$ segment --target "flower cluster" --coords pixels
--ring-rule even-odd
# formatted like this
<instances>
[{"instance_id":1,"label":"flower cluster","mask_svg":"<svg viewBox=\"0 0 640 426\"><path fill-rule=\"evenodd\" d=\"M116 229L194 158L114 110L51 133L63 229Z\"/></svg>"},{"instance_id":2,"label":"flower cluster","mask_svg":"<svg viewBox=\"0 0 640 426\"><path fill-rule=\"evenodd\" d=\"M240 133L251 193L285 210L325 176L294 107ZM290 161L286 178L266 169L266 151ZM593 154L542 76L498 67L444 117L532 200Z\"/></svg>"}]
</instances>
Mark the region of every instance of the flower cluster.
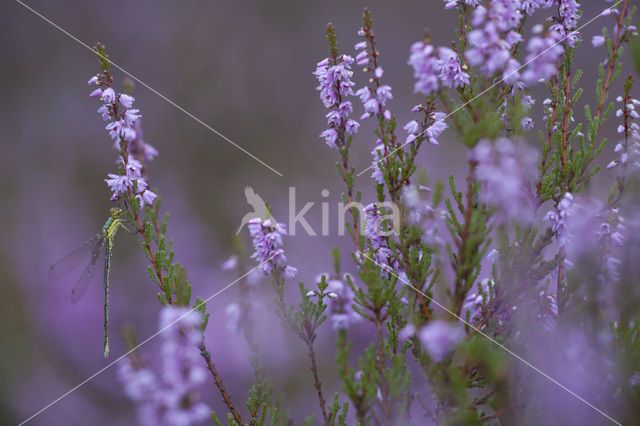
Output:
<instances>
[{"instance_id":1,"label":"flower cluster","mask_svg":"<svg viewBox=\"0 0 640 426\"><path fill-rule=\"evenodd\" d=\"M475 324L482 320L483 314L482 310L483 308L483 304L487 303L491 294L491 288L494 284L491 279L485 278L487 279L482 280L479 286L481 288L476 292L468 292L463 303L462 309L463 317L471 324Z\"/></svg>"},{"instance_id":2,"label":"flower cluster","mask_svg":"<svg viewBox=\"0 0 640 426\"><path fill-rule=\"evenodd\" d=\"M544 327L547 331L551 331L555 329L557 321L558 313L557 295L549 294L542 290L538 295L538 308L537 317L542 323Z\"/></svg>"},{"instance_id":3,"label":"flower cluster","mask_svg":"<svg viewBox=\"0 0 640 426\"><path fill-rule=\"evenodd\" d=\"M374 73L371 80L374 84L374 87L365 86L357 90L356 94L360 99L363 105L365 112L361 117L361 121L373 116L382 116L387 121L391 119L391 114L389 110L385 109L387 102L393 98L390 86L381 84L380 80L383 74L383 69L377 63L374 50L366 40L356 44L355 49L359 52L356 57L356 62L359 66L363 66L365 72L370 71ZM372 35L366 33L363 28L357 33L361 36L367 36L372 37Z\"/></svg>"},{"instance_id":4,"label":"flower cluster","mask_svg":"<svg viewBox=\"0 0 640 426\"><path fill-rule=\"evenodd\" d=\"M371 176L377 184L382 185L385 183L385 176L380 164L388 158L387 149L380 139L378 139L373 150L371 152L372 158L372 172Z\"/></svg>"},{"instance_id":5,"label":"flower cluster","mask_svg":"<svg viewBox=\"0 0 640 426\"><path fill-rule=\"evenodd\" d=\"M344 274L340 277L333 276L325 273L317 277L315 281L320 282L324 276L327 286L325 292L328 297L327 306L334 330L341 330L350 328L351 325L358 322L362 319L353 308L354 302L354 293L348 284L349 281L353 282L352 277L348 274ZM317 292L312 291L307 295L312 296L317 296Z\"/></svg>"},{"instance_id":6,"label":"flower cluster","mask_svg":"<svg viewBox=\"0 0 640 426\"><path fill-rule=\"evenodd\" d=\"M140 423L144 425L158 425L185 426L203 421L210 415L210 409L206 404L197 400L196 387L206 379L206 371L202 364L197 346L203 339L202 333L198 329L202 319L199 313L185 308L166 306L160 313L160 327L163 339L161 350L162 374L158 375L142 362L132 357L124 358L119 365L118 376L127 396L136 404Z\"/></svg>"},{"instance_id":7,"label":"flower cluster","mask_svg":"<svg viewBox=\"0 0 640 426\"><path fill-rule=\"evenodd\" d=\"M561 246L565 246L570 240L569 223L569 219L572 214L572 210L574 202L574 197L567 191L559 202L556 208L551 210L545 215L544 220L552 225L552 231L556 234L558 242Z\"/></svg>"},{"instance_id":8,"label":"flower cluster","mask_svg":"<svg viewBox=\"0 0 640 426\"><path fill-rule=\"evenodd\" d=\"M619 96L616 101L623 104L616 112L617 117L622 117L625 123L618 125L618 133L622 135L623 139L614 147L614 152L618 154L619 158L610 162L607 166L608 169L617 168L627 169L631 171L640 171L640 137L639 114L636 110L636 107L640 108L640 101L630 96Z\"/></svg>"},{"instance_id":9,"label":"flower cluster","mask_svg":"<svg viewBox=\"0 0 640 426\"><path fill-rule=\"evenodd\" d=\"M409 133L404 144L412 142L423 135L432 145L437 146L439 145L438 138L448 127L445 121L446 117L446 114L442 112L436 112L431 115L431 124L426 126L419 123L415 120L408 122L403 128ZM418 104L412 111L417 112L422 106Z\"/></svg>"},{"instance_id":10,"label":"flower cluster","mask_svg":"<svg viewBox=\"0 0 640 426\"><path fill-rule=\"evenodd\" d=\"M504 72L505 81L511 82L508 75L519 67L519 63L512 56L511 52L514 46L522 41L522 36L517 30L523 18L520 2L512 0L492 0L487 7L479 6L473 12L472 24L474 29L468 33L468 42L470 47L466 52L466 58L470 65L479 68L487 77L491 77L497 72Z\"/></svg>"},{"instance_id":11,"label":"flower cluster","mask_svg":"<svg viewBox=\"0 0 640 426\"><path fill-rule=\"evenodd\" d=\"M375 261L386 270L391 270L393 265L390 264L392 253L388 246L388 237L395 231L387 229L388 224L383 220L384 214L375 202L366 206L364 210L366 223L364 233L370 244L373 251Z\"/></svg>"},{"instance_id":12,"label":"flower cluster","mask_svg":"<svg viewBox=\"0 0 640 426\"><path fill-rule=\"evenodd\" d=\"M627 230L624 224L624 218L622 217L618 208L611 208L608 212L608 218L600 224L600 227L596 234L600 250L600 278L603 283L611 282L615 282L619 280L619 275L618 268L621 263L620 259L614 255L614 250L624 245L626 238Z\"/></svg>"},{"instance_id":13,"label":"flower cluster","mask_svg":"<svg viewBox=\"0 0 640 426\"><path fill-rule=\"evenodd\" d=\"M552 6L555 2L555 0L523 0L522 7L526 14L530 16L534 13L536 9L541 8L548 8Z\"/></svg>"},{"instance_id":14,"label":"flower cluster","mask_svg":"<svg viewBox=\"0 0 640 426\"><path fill-rule=\"evenodd\" d=\"M251 257L259 263L258 269L265 274L269 274L273 272L277 274L282 274L286 278L293 278L297 273L297 269L287 264L287 260L283 248L282 235L286 234L285 226L270 219L264 220L256 217L248 222L248 227L252 241L254 252Z\"/></svg>"},{"instance_id":15,"label":"flower cluster","mask_svg":"<svg viewBox=\"0 0 640 426\"><path fill-rule=\"evenodd\" d=\"M455 8L456 7L460 4L465 4L472 7L476 7L479 4L480 0L442 0L446 3L445 5L445 9Z\"/></svg>"},{"instance_id":16,"label":"flower cluster","mask_svg":"<svg viewBox=\"0 0 640 426\"><path fill-rule=\"evenodd\" d=\"M562 26L565 32L569 32L573 30L577 27L579 19L581 15L580 7L579 3L575 0L560 0L558 9L561 20Z\"/></svg>"},{"instance_id":17,"label":"flower cluster","mask_svg":"<svg viewBox=\"0 0 640 426\"><path fill-rule=\"evenodd\" d=\"M428 96L438 91L441 86L458 88L470 85L470 79L469 74L465 71L466 66L462 65L458 56L453 50L445 47L435 48L430 44L420 41L413 44L410 49L410 55L408 63L414 70L414 77L416 81L414 85L414 91L424 94Z\"/></svg>"},{"instance_id":18,"label":"flower cluster","mask_svg":"<svg viewBox=\"0 0 640 426\"><path fill-rule=\"evenodd\" d=\"M109 122L106 129L120 155L119 160L121 167L121 174L109 174L105 181L113 193L111 201L115 201L124 195L135 195L139 201L141 207L152 204L157 197L155 193L148 189L148 184L143 174L143 167L141 161L153 159L157 154L156 149L143 141L139 120L141 116L138 109L133 108L134 97L124 93L116 93L112 87L112 79L106 72L93 76L87 84L98 86L89 96L99 98L104 104L97 110L104 120Z\"/></svg>"},{"instance_id":19,"label":"flower cluster","mask_svg":"<svg viewBox=\"0 0 640 426\"><path fill-rule=\"evenodd\" d=\"M353 111L352 103L344 98L354 95L353 88L355 84L351 80L353 73L351 69L353 58L347 55L341 55L332 61L328 57L318 63L314 74L319 83L316 89L320 92L320 97L324 105L329 111L326 116L329 128L320 135L330 147L335 148L339 145L344 143L344 138L357 132L359 128L359 123L349 117Z\"/></svg>"},{"instance_id":20,"label":"flower cluster","mask_svg":"<svg viewBox=\"0 0 640 426\"><path fill-rule=\"evenodd\" d=\"M492 205L499 208L503 219L510 220L514 219L524 221L532 220L534 211L532 198L528 190L530 182L536 174L536 167L535 163L536 151L520 142L514 143L510 138L501 138L494 142L486 139L480 141L473 149L470 154L470 159L476 162L476 176L482 184L482 189L479 194L479 200L487 205Z\"/></svg>"},{"instance_id":21,"label":"flower cluster","mask_svg":"<svg viewBox=\"0 0 640 426\"><path fill-rule=\"evenodd\" d=\"M521 77L522 81L529 86L541 80L547 80L557 73L557 67L556 63L564 52L564 48L559 43L560 39L557 38L558 33L553 31L548 31L544 32L542 25L536 25L533 29L534 36L532 36L527 44L527 55L525 59L527 66Z\"/></svg>"}]
</instances>

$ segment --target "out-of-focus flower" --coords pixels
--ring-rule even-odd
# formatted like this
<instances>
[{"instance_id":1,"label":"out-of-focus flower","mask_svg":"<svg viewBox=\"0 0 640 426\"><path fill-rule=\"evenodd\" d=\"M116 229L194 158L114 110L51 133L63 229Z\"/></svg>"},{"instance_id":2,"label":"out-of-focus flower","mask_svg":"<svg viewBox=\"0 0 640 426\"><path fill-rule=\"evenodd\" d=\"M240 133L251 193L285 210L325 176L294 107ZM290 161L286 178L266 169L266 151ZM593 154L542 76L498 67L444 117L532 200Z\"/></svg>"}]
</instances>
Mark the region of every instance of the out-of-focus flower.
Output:
<instances>
[{"instance_id":1,"label":"out-of-focus flower","mask_svg":"<svg viewBox=\"0 0 640 426\"><path fill-rule=\"evenodd\" d=\"M354 311L352 307L354 303L354 293L348 284L349 278L353 282L352 278L349 274L345 274L341 277L337 277L326 274L322 274L316 278L319 283L324 275L327 286L325 292L329 298L326 301L327 307L334 330L348 329L353 324L360 321L361 317ZM317 292L313 292L312 296L317 296Z\"/></svg>"},{"instance_id":2,"label":"out-of-focus flower","mask_svg":"<svg viewBox=\"0 0 640 426\"><path fill-rule=\"evenodd\" d=\"M542 290L539 294L537 318L541 321L544 327L547 331L551 331L555 329L558 313L557 296L553 294L548 294Z\"/></svg>"},{"instance_id":3,"label":"out-of-focus flower","mask_svg":"<svg viewBox=\"0 0 640 426\"><path fill-rule=\"evenodd\" d=\"M158 377L149 367L136 365L127 357L119 363L118 377L124 388L126 394L136 405L140 424L147 425L186 426L203 421L210 415L209 407L197 399L196 389L206 378L206 371L202 364L198 345L202 340L202 334L198 328L202 319L199 313L188 308L166 306L161 311L159 325L163 339L161 348L162 374Z\"/></svg>"},{"instance_id":4,"label":"out-of-focus flower","mask_svg":"<svg viewBox=\"0 0 640 426\"><path fill-rule=\"evenodd\" d=\"M525 59L527 66L525 70L522 74L522 79L528 86L542 80L548 80L557 73L557 69L556 62L564 52L564 49L553 36L551 32L545 35L535 35L530 38L527 44L527 55Z\"/></svg>"},{"instance_id":5,"label":"out-of-focus flower","mask_svg":"<svg viewBox=\"0 0 640 426\"><path fill-rule=\"evenodd\" d=\"M529 185L537 173L535 161L537 151L521 143L515 143L507 138L501 138L494 142L487 140L481 140L471 152L470 158L477 163L476 172L477 178L482 184L482 189L479 193L479 200L486 204L498 207L503 219L511 220L528 221L532 220L534 212L532 199L528 191Z\"/></svg>"},{"instance_id":6,"label":"out-of-focus flower","mask_svg":"<svg viewBox=\"0 0 640 426\"><path fill-rule=\"evenodd\" d=\"M572 214L572 210L574 198L571 193L567 192L559 202L556 208L550 211L545 215L544 220L550 223L552 227L552 231L556 233L558 242L562 246L566 246L569 241L570 243L569 225L568 221Z\"/></svg>"},{"instance_id":7,"label":"out-of-focus flower","mask_svg":"<svg viewBox=\"0 0 640 426\"><path fill-rule=\"evenodd\" d=\"M228 271L229 270L234 270L237 268L238 264L238 256L236 255L231 255L221 266L222 270Z\"/></svg>"},{"instance_id":8,"label":"out-of-focus flower","mask_svg":"<svg viewBox=\"0 0 640 426\"><path fill-rule=\"evenodd\" d=\"M423 347L427 351L434 362L440 362L446 358L458 345L464 339L465 333L463 328L456 324L441 320L430 320L418 333L418 338Z\"/></svg>"},{"instance_id":9,"label":"out-of-focus flower","mask_svg":"<svg viewBox=\"0 0 640 426\"><path fill-rule=\"evenodd\" d=\"M442 47L436 49L431 45L421 41L415 43L411 46L408 64L413 68L416 81L414 85L414 91L428 95L438 91L441 86L458 88L466 86L470 84L470 77L460 62L457 54L452 50L448 48Z\"/></svg>"},{"instance_id":10,"label":"out-of-focus flower","mask_svg":"<svg viewBox=\"0 0 640 426\"><path fill-rule=\"evenodd\" d=\"M228 331L234 334L238 333L240 329L241 325L242 315L242 309L238 303L231 303L225 307L225 311L227 318L226 326Z\"/></svg>"},{"instance_id":11,"label":"out-of-focus flower","mask_svg":"<svg viewBox=\"0 0 640 426\"><path fill-rule=\"evenodd\" d=\"M493 285L493 281L488 278L481 280L480 286L481 290L468 292L463 303L462 310L463 318L466 320L468 314L468 321L470 324L474 324L482 320L482 314L483 300L484 303L488 302L491 292L491 288Z\"/></svg>"},{"instance_id":12,"label":"out-of-focus flower","mask_svg":"<svg viewBox=\"0 0 640 426\"><path fill-rule=\"evenodd\" d=\"M598 47L602 46L605 42L606 41L605 37L600 35L593 36L592 43L593 47Z\"/></svg>"},{"instance_id":13,"label":"out-of-focus flower","mask_svg":"<svg viewBox=\"0 0 640 426\"><path fill-rule=\"evenodd\" d=\"M428 96L439 90L440 86L439 75L440 77L440 62L434 54L434 47L421 41L415 43L411 46L408 64L413 68L416 81L414 85L414 91L424 94Z\"/></svg>"},{"instance_id":14,"label":"out-of-focus flower","mask_svg":"<svg viewBox=\"0 0 640 426\"><path fill-rule=\"evenodd\" d=\"M509 0L493 0L485 7L480 5L474 10L472 22L473 29L468 35L469 48L466 52L466 58L470 65L477 67L488 77L492 77L497 72L504 72L508 64L510 70L516 69L519 65L510 52L514 45L522 41L522 36L516 31L523 17L520 2Z\"/></svg>"}]
</instances>

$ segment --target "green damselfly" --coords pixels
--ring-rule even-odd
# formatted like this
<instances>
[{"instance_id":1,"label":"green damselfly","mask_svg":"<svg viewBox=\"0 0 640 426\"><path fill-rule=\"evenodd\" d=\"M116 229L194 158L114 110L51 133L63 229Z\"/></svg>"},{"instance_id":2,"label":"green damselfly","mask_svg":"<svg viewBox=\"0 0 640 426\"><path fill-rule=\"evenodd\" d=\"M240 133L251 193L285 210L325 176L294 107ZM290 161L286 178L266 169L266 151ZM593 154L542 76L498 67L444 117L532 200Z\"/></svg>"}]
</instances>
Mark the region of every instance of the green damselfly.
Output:
<instances>
[{"instance_id":1,"label":"green damselfly","mask_svg":"<svg viewBox=\"0 0 640 426\"><path fill-rule=\"evenodd\" d=\"M83 295L95 276L95 272L102 259L104 259L104 354L106 358L109 353L108 327L109 291L109 278L111 266L111 257L114 239L118 230L122 228L133 234L125 225L125 219L122 219L123 210L119 208L111 208L109 212L110 216L105 223L101 232L82 246L58 261L49 268L49 279L56 280L62 278L70 273L82 264L86 265L82 273L78 279L71 293L71 302L76 303Z\"/></svg>"}]
</instances>

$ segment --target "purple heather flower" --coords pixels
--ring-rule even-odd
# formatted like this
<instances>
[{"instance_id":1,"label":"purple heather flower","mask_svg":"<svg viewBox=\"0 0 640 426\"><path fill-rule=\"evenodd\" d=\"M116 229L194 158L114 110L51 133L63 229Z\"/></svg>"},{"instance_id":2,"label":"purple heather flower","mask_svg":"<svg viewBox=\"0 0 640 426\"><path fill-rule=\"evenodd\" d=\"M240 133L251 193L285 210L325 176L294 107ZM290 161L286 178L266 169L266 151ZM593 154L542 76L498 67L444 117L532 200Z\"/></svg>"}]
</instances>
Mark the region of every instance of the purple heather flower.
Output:
<instances>
[{"instance_id":1,"label":"purple heather flower","mask_svg":"<svg viewBox=\"0 0 640 426\"><path fill-rule=\"evenodd\" d=\"M150 369L143 365L137 365L128 357L119 363L118 377L124 388L126 395L136 404L139 422L144 425L166 425L185 426L203 421L211 414L207 405L197 400L196 387L206 379L207 375L200 356L200 351L197 346L202 340L202 332L197 328L201 321L201 314L186 308L167 306L162 309L160 316L160 328L163 338L161 347L162 373L159 377Z\"/></svg>"},{"instance_id":2,"label":"purple heather flower","mask_svg":"<svg viewBox=\"0 0 640 426\"><path fill-rule=\"evenodd\" d=\"M101 98L105 104L109 104L115 102L116 98L116 95L114 90L110 87L108 88L103 90Z\"/></svg>"},{"instance_id":3,"label":"purple heather flower","mask_svg":"<svg viewBox=\"0 0 640 426\"><path fill-rule=\"evenodd\" d=\"M501 214L501 219L527 221L532 220L534 211L531 197L528 191L528 186L537 173L535 159L537 151L521 143L515 143L507 138L501 138L493 143L488 140L481 140L471 152L471 159L477 162L476 172L477 178L482 184L482 189L479 194L479 199L482 203L499 207Z\"/></svg>"},{"instance_id":4,"label":"purple heather flower","mask_svg":"<svg viewBox=\"0 0 640 426\"><path fill-rule=\"evenodd\" d=\"M412 323L408 323L405 327L401 329L398 335L398 337L400 341L404 341L414 336L416 332L416 327Z\"/></svg>"},{"instance_id":5,"label":"purple heather flower","mask_svg":"<svg viewBox=\"0 0 640 426\"><path fill-rule=\"evenodd\" d=\"M526 70L522 73L522 78L526 84L531 85L541 80L547 80L557 73L557 68L556 63L559 58L564 52L564 48L550 35L544 37L538 36L533 36L529 41L527 45L527 50L528 54L524 61L527 65Z\"/></svg>"},{"instance_id":6,"label":"purple heather flower","mask_svg":"<svg viewBox=\"0 0 640 426\"><path fill-rule=\"evenodd\" d=\"M137 160L131 156L129 156L125 170L126 175L132 180L139 179L141 176L142 166L141 162Z\"/></svg>"},{"instance_id":7,"label":"purple heather flower","mask_svg":"<svg viewBox=\"0 0 640 426\"><path fill-rule=\"evenodd\" d=\"M440 79L443 85L450 88L452 87L457 88L467 86L470 84L470 78L468 74L464 72L457 55L454 51L448 48L440 48L438 52L441 63Z\"/></svg>"},{"instance_id":8,"label":"purple heather flower","mask_svg":"<svg viewBox=\"0 0 640 426\"><path fill-rule=\"evenodd\" d=\"M284 253L282 237L286 233L284 224L277 223L269 219L263 220L258 217L247 222L252 241L254 252L251 257L259 263L258 269L262 271L265 275L274 272L278 274L282 274L285 278L291 278L297 275L297 269L287 265L287 259Z\"/></svg>"},{"instance_id":9,"label":"purple heather flower","mask_svg":"<svg viewBox=\"0 0 640 426\"><path fill-rule=\"evenodd\" d=\"M221 266L222 270L228 271L229 270L235 270L238 266L238 256L236 255L231 255Z\"/></svg>"},{"instance_id":10,"label":"purple heather flower","mask_svg":"<svg viewBox=\"0 0 640 426\"><path fill-rule=\"evenodd\" d=\"M329 128L320 134L320 137L324 138L327 145L332 148L336 148L336 141L338 136L338 132L333 128Z\"/></svg>"},{"instance_id":11,"label":"purple heather flower","mask_svg":"<svg viewBox=\"0 0 640 426\"><path fill-rule=\"evenodd\" d=\"M225 311L227 318L226 326L228 331L231 333L236 334L241 330L242 311L240 305L237 303L231 303L225 307Z\"/></svg>"},{"instance_id":12,"label":"purple heather flower","mask_svg":"<svg viewBox=\"0 0 640 426\"><path fill-rule=\"evenodd\" d=\"M366 223L364 233L369 242L374 253L374 259L383 269L391 270L392 268L389 262L392 253L388 246L387 237L395 232L391 229L386 228L394 224L383 223L383 218L389 216L384 212L374 203L367 205L364 209Z\"/></svg>"},{"instance_id":13,"label":"purple heather flower","mask_svg":"<svg viewBox=\"0 0 640 426\"><path fill-rule=\"evenodd\" d=\"M325 107L331 111L326 115L329 128L320 134L320 135L330 147L337 148L336 142L343 143L341 135L348 136L358 132L359 124L355 121L348 118L353 110L352 103L344 98L354 95L353 88L355 84L351 80L352 75L351 66L354 60L349 55L342 55L337 59L337 63L332 66L328 58L318 63L314 73L319 83L316 89L320 92L320 97Z\"/></svg>"},{"instance_id":14,"label":"purple heather flower","mask_svg":"<svg viewBox=\"0 0 640 426\"><path fill-rule=\"evenodd\" d=\"M118 99L119 103L126 108L132 108L133 103L135 100L135 98L127 94L119 94Z\"/></svg>"},{"instance_id":15,"label":"purple heather flower","mask_svg":"<svg viewBox=\"0 0 640 426\"><path fill-rule=\"evenodd\" d=\"M494 285L493 280L487 278L482 280L479 285L480 289L476 292L468 292L463 303L462 310L462 317L471 324L475 324L482 320L482 311L483 303L488 302L491 292L491 287ZM468 314L468 320L466 319Z\"/></svg>"},{"instance_id":16,"label":"purple heather flower","mask_svg":"<svg viewBox=\"0 0 640 426\"><path fill-rule=\"evenodd\" d=\"M206 371L202 363L197 345L201 344L203 337L202 333L198 328L202 321L201 313L186 307L180 307L168 306L163 308L160 314L159 329L162 330L164 340L161 352L164 363L163 367L163 379L173 387L183 392L194 386L203 382L206 378Z\"/></svg>"},{"instance_id":17,"label":"purple heather flower","mask_svg":"<svg viewBox=\"0 0 640 426\"><path fill-rule=\"evenodd\" d=\"M535 124L532 118L528 117L523 117L521 120L521 125L524 130L529 130L533 128Z\"/></svg>"},{"instance_id":18,"label":"purple heather flower","mask_svg":"<svg viewBox=\"0 0 640 426\"><path fill-rule=\"evenodd\" d=\"M360 125L358 122L352 119L348 119L345 124L345 130L348 134L352 134L357 133Z\"/></svg>"},{"instance_id":19,"label":"purple heather flower","mask_svg":"<svg viewBox=\"0 0 640 426\"><path fill-rule=\"evenodd\" d=\"M440 62L433 54L435 49L432 45L421 42L416 42L411 46L408 64L413 68L416 81L414 85L414 92L418 92L428 96L439 90Z\"/></svg>"},{"instance_id":20,"label":"purple heather flower","mask_svg":"<svg viewBox=\"0 0 640 426\"><path fill-rule=\"evenodd\" d=\"M542 322L544 328L548 331L553 331L556 326L558 313L557 296L553 294L546 294L543 290L539 294L537 318Z\"/></svg>"},{"instance_id":21,"label":"purple heather flower","mask_svg":"<svg viewBox=\"0 0 640 426\"><path fill-rule=\"evenodd\" d=\"M581 15L579 3L575 0L560 0L559 2L560 4L558 8L561 19L565 29L570 30L576 28L579 19Z\"/></svg>"},{"instance_id":22,"label":"purple heather flower","mask_svg":"<svg viewBox=\"0 0 640 426\"><path fill-rule=\"evenodd\" d=\"M478 67L488 77L492 77L495 73L504 71L508 64L512 70L515 64L512 60L511 50L514 45L523 39L517 30L523 17L520 1L508 0L492 0L486 7L480 6L474 10L472 22L473 29L468 35L469 48L466 53L466 58L472 66Z\"/></svg>"},{"instance_id":23,"label":"purple heather flower","mask_svg":"<svg viewBox=\"0 0 640 426\"><path fill-rule=\"evenodd\" d=\"M441 362L452 352L464 338L465 334L464 330L456 324L441 320L430 320L418 333L418 338L424 348L429 354L434 362Z\"/></svg>"},{"instance_id":24,"label":"purple heather flower","mask_svg":"<svg viewBox=\"0 0 640 426\"><path fill-rule=\"evenodd\" d=\"M372 161L372 167L373 171L371 176L376 182L376 183L381 185L385 183L384 175L381 168L381 164L384 160L385 156L385 148L379 139L371 153L373 158Z\"/></svg>"},{"instance_id":25,"label":"purple heather flower","mask_svg":"<svg viewBox=\"0 0 640 426\"><path fill-rule=\"evenodd\" d=\"M445 121L446 117L446 114L442 112L435 112L432 117L434 121L427 129L425 133L428 139L429 143L435 146L439 146L438 138L448 127Z\"/></svg>"},{"instance_id":26,"label":"purple heather flower","mask_svg":"<svg viewBox=\"0 0 640 426\"><path fill-rule=\"evenodd\" d=\"M151 191L147 189L145 189L137 194L136 197L139 200L140 204L140 208L144 208L145 204L151 206L156 199L157 199L158 195Z\"/></svg>"},{"instance_id":27,"label":"purple heather flower","mask_svg":"<svg viewBox=\"0 0 640 426\"><path fill-rule=\"evenodd\" d=\"M348 284L349 278L353 282L352 278L349 274L345 274L341 277L335 277L328 274L322 274L315 279L319 283L324 275L328 287L325 291L328 297L327 304L327 308L331 318L334 330L348 329L353 324L360 321L361 317L354 311L352 307L354 303L355 294ZM312 296L317 296L317 292L313 292Z\"/></svg>"},{"instance_id":28,"label":"purple heather flower","mask_svg":"<svg viewBox=\"0 0 640 426\"><path fill-rule=\"evenodd\" d=\"M130 178L126 175L119 175L110 173L105 181L109 187L113 192L112 200L116 200L119 196L127 193L127 190L133 188L133 183Z\"/></svg>"},{"instance_id":29,"label":"purple heather flower","mask_svg":"<svg viewBox=\"0 0 640 426\"><path fill-rule=\"evenodd\" d=\"M100 114L103 119L103 121L106 121L110 119L111 115L111 113L109 109L106 105L104 105L100 107L97 112Z\"/></svg>"},{"instance_id":30,"label":"purple heather flower","mask_svg":"<svg viewBox=\"0 0 640 426\"><path fill-rule=\"evenodd\" d=\"M566 246L570 240L568 219L572 216L574 198L571 193L567 192L560 201L555 209L551 210L545 215L544 220L550 223L552 227L552 231L556 233L560 246Z\"/></svg>"},{"instance_id":31,"label":"purple heather flower","mask_svg":"<svg viewBox=\"0 0 640 426\"><path fill-rule=\"evenodd\" d=\"M593 47L598 47L604 44L606 40L604 36L598 35L594 36L593 35L592 42Z\"/></svg>"},{"instance_id":32,"label":"purple heather flower","mask_svg":"<svg viewBox=\"0 0 640 426\"><path fill-rule=\"evenodd\" d=\"M138 120L141 116L138 109L128 109L124 114L124 121L130 129L132 125L133 127L134 122ZM132 139L127 139L130 140Z\"/></svg>"},{"instance_id":33,"label":"purple heather flower","mask_svg":"<svg viewBox=\"0 0 640 426\"><path fill-rule=\"evenodd\" d=\"M554 0L523 0L523 9L527 15L532 15L536 9L541 8L547 8L551 6L554 2Z\"/></svg>"},{"instance_id":34,"label":"purple heather flower","mask_svg":"<svg viewBox=\"0 0 640 426\"><path fill-rule=\"evenodd\" d=\"M460 4L465 4L472 7L476 7L479 3L480 0L442 0L446 3L445 5L445 9L449 9L457 7Z\"/></svg>"},{"instance_id":35,"label":"purple heather flower","mask_svg":"<svg viewBox=\"0 0 640 426\"><path fill-rule=\"evenodd\" d=\"M158 151L151 145L145 142L143 138L143 133L141 124L141 120L136 120L134 124L135 138L131 140L128 146L128 152L140 161L151 161L158 155Z\"/></svg>"},{"instance_id":36,"label":"purple heather flower","mask_svg":"<svg viewBox=\"0 0 640 426\"><path fill-rule=\"evenodd\" d=\"M622 174L626 171L636 172L640 170L640 127L638 123L639 116L636 110L636 106L640 108L640 101L633 98L624 98L620 96L615 101L623 103L616 112L616 117L621 117L625 116L625 124L618 125L618 133L623 134L623 139L615 146L614 151L620 157L607 164L608 169L618 168L622 169Z\"/></svg>"},{"instance_id":37,"label":"purple heather flower","mask_svg":"<svg viewBox=\"0 0 640 426\"><path fill-rule=\"evenodd\" d=\"M391 91L391 87L387 85L382 85L376 89L376 93L377 99L382 108L383 107L385 106L387 101L393 98Z\"/></svg>"},{"instance_id":38,"label":"purple heather flower","mask_svg":"<svg viewBox=\"0 0 640 426\"><path fill-rule=\"evenodd\" d=\"M438 138L448 127L445 121L446 117L446 114L442 112L436 112L431 117L433 121L431 125L424 130L422 130L421 124L414 120L411 121L404 126L404 128L408 133L405 144L412 142L421 136L427 139L432 145L437 146L439 145Z\"/></svg>"},{"instance_id":39,"label":"purple heather flower","mask_svg":"<svg viewBox=\"0 0 640 426\"><path fill-rule=\"evenodd\" d=\"M418 122L414 120L412 120L404 126L404 128L408 133L416 135L420 130L420 126Z\"/></svg>"}]
</instances>

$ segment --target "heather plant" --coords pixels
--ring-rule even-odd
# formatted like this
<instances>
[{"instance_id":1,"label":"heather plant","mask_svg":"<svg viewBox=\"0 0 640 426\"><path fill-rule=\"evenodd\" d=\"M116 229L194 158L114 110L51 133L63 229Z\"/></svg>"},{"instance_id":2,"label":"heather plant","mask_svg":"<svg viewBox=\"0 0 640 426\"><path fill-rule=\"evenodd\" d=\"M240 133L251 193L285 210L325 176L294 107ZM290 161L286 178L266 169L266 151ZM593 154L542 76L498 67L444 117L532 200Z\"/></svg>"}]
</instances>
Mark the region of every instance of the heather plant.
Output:
<instances>
[{"instance_id":1,"label":"heather plant","mask_svg":"<svg viewBox=\"0 0 640 426\"><path fill-rule=\"evenodd\" d=\"M263 364L252 303L259 286L272 286L272 310L284 330L297 338L307 354L309 391L318 407L303 420L308 424L541 424L572 421L553 398L569 398L588 412L591 422L631 423L640 416L640 294L637 288L640 220L637 188L640 165L640 106L633 76L621 77L624 46L637 38L632 0L605 1L603 14L587 22L577 0L444 0L440 5L458 17L458 27L449 46L435 46L428 32L406 50L414 82L394 82L414 87L417 106L393 105L393 90L383 71L384 55L378 50L372 14L365 9L354 48L341 46L335 27L327 25L328 54L313 71L321 102L327 110L320 138L336 155L337 179L342 180L347 234L330 254L312 252L319 265L333 265L309 272L316 280L295 283L299 271L286 259L287 227L273 218L272 205L246 223L248 234L235 240L234 253L222 266L237 273L236 301L226 306L227 327L247 340L254 380L245 397L228 393L204 339L208 326L222 326L222 315L208 316L205 298L194 297L184 266L176 262L158 190L153 189L147 166L159 153L142 139L141 111L134 107L133 86L125 82L119 93L105 47L95 46L101 69L89 82L117 154L116 170L104 179L141 244L160 305L161 365L153 366L133 337L127 341L131 349L118 365L118 377L142 424L188 425L208 419L218 424L292 424L287 396L276 396L277 379ZM422 166L419 154L439 149L444 135L464 146L466 177L435 176ZM601 56L595 87L583 87L576 59L582 50ZM225 404L225 412L213 412L197 393L210 376ZM326 335L334 339L334 373L341 383L325 381L327 365L318 363L318 346L328 346ZM370 167L357 171L351 158L355 144L371 149ZM584 41L584 25L604 26L601 34ZM411 122L398 122L399 107L414 114ZM592 182L610 180L611 191L603 194Z\"/></svg>"}]
</instances>

